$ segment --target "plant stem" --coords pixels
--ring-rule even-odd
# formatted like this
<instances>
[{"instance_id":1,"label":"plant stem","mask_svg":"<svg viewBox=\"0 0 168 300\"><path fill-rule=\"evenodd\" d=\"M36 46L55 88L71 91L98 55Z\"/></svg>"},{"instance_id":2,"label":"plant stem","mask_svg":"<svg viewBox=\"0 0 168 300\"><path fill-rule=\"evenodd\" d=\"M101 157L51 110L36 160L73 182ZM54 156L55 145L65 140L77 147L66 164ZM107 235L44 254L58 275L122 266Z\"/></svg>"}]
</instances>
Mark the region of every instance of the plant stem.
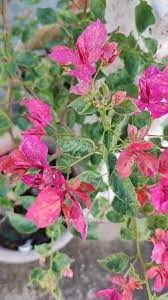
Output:
<instances>
[{"instance_id":1,"label":"plant stem","mask_svg":"<svg viewBox=\"0 0 168 300\"><path fill-rule=\"evenodd\" d=\"M9 30L9 26L7 14L7 0L2 0L2 6L1 11L2 15L3 29L3 34L4 44L4 48L7 55L8 52L8 42Z\"/></svg>"},{"instance_id":2,"label":"plant stem","mask_svg":"<svg viewBox=\"0 0 168 300\"><path fill-rule=\"evenodd\" d=\"M71 168L78 163L89 157L94 154L97 153L96 150L95 151L90 153L79 159L70 165L70 169Z\"/></svg>"},{"instance_id":3,"label":"plant stem","mask_svg":"<svg viewBox=\"0 0 168 300\"><path fill-rule=\"evenodd\" d=\"M12 93L12 83L10 79L8 83L7 96L6 95L7 99L7 113L9 120L11 124L11 125L8 131L14 144L15 146L16 144L16 142L15 137L13 133L12 126L12 108L13 104Z\"/></svg>"},{"instance_id":4,"label":"plant stem","mask_svg":"<svg viewBox=\"0 0 168 300\"><path fill-rule=\"evenodd\" d=\"M53 250L50 251L52 251L50 257L49 266L49 270L52 271L53 261L53 253L54 255ZM51 243L51 249L52 249L54 241L54 237L52 234Z\"/></svg>"},{"instance_id":5,"label":"plant stem","mask_svg":"<svg viewBox=\"0 0 168 300\"><path fill-rule=\"evenodd\" d=\"M97 69L97 70L93 78L93 83L94 83L97 76L99 72L100 71L103 64L102 62L101 62Z\"/></svg>"},{"instance_id":6,"label":"plant stem","mask_svg":"<svg viewBox=\"0 0 168 300\"><path fill-rule=\"evenodd\" d=\"M85 0L84 3L83 16L84 17L85 17L87 10L88 4L88 0Z\"/></svg>"},{"instance_id":7,"label":"plant stem","mask_svg":"<svg viewBox=\"0 0 168 300\"><path fill-rule=\"evenodd\" d=\"M6 0L2 0L1 14L2 14L3 31L4 49L8 60L9 41L9 25L7 13L7 5L8 1ZM9 78L7 93L6 98L7 96L7 111L9 119L11 120L12 116L12 103L13 105L12 98L12 82ZM13 134L12 128L9 128L9 133L14 144L15 144L15 138Z\"/></svg>"},{"instance_id":8,"label":"plant stem","mask_svg":"<svg viewBox=\"0 0 168 300\"><path fill-rule=\"evenodd\" d=\"M103 126L103 127L105 131L110 129L110 128L107 118L106 114L106 110L104 109L103 109L99 110L99 111L101 118Z\"/></svg>"},{"instance_id":9,"label":"plant stem","mask_svg":"<svg viewBox=\"0 0 168 300\"><path fill-rule=\"evenodd\" d=\"M137 224L136 219L135 220L135 224L136 240L135 239L136 243L137 257L137 258L139 261L140 262L143 273L145 285L146 285L146 289L148 298L148 300L152 300L152 297L149 284L146 274L146 269L144 261L142 256L141 249L139 241L139 236Z\"/></svg>"},{"instance_id":10,"label":"plant stem","mask_svg":"<svg viewBox=\"0 0 168 300\"><path fill-rule=\"evenodd\" d=\"M11 117L12 115L12 85L10 80L9 80L7 92L7 106L8 116Z\"/></svg>"}]
</instances>

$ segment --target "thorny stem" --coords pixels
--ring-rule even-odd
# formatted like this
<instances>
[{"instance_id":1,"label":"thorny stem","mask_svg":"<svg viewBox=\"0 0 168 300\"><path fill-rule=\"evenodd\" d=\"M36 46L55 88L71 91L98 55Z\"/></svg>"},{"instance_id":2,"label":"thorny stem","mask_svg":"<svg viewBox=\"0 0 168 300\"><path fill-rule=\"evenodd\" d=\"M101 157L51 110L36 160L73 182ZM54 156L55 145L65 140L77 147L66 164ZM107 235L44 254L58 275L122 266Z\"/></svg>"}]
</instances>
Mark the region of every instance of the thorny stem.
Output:
<instances>
[{"instance_id":1,"label":"thorny stem","mask_svg":"<svg viewBox=\"0 0 168 300\"><path fill-rule=\"evenodd\" d=\"M135 224L136 240L135 239L136 243L137 257L137 258L139 261L141 265L143 273L145 285L146 285L146 289L148 298L148 300L152 300L152 297L149 284L148 279L146 275L146 269L144 261L141 253L141 249L139 241L139 236L137 224L136 219L135 220Z\"/></svg>"}]
</instances>

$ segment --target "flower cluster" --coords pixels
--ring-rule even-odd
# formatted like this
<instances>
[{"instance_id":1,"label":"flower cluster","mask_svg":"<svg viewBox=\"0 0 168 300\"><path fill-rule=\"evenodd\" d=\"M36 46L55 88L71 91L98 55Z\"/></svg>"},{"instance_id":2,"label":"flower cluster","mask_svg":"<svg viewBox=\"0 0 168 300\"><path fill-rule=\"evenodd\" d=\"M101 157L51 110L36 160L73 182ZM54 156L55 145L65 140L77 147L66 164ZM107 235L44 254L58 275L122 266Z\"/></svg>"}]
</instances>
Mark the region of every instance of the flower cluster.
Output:
<instances>
[{"instance_id":1,"label":"flower cluster","mask_svg":"<svg viewBox=\"0 0 168 300\"><path fill-rule=\"evenodd\" d=\"M155 166L155 173L153 173L154 177L156 174L159 176L159 180L157 183L150 186L145 185L142 187L137 189L136 194L137 192L137 197L139 202L142 207L146 204L147 200L150 200L151 203L157 213L162 214L168 214L168 181L167 177L168 169L168 149L164 149L159 158L157 158L150 154L152 166ZM129 162L127 161L125 163L120 159L124 156L123 153L127 153L125 154L128 155L127 152L130 147L130 145L127 149L122 152L119 158L117 163L118 169L118 171L121 177L124 178L123 174L125 174L130 166L125 164ZM144 165L143 167L143 161L142 164L142 168L148 168L149 166L149 161L147 167ZM123 170L125 169L120 167L124 165L127 166L126 167L126 171ZM145 174L142 172L144 171L139 168L142 174ZM144 158L144 163L148 161ZM137 159L136 161L137 165L139 166ZM145 176L150 176L150 172L148 175ZM145 155L147 154L146 152Z\"/></svg>"},{"instance_id":2,"label":"flower cluster","mask_svg":"<svg viewBox=\"0 0 168 300\"><path fill-rule=\"evenodd\" d=\"M158 118L168 113L168 67L167 67L162 71L159 70L158 67L152 66L148 67L142 76L139 81L139 97L135 102L139 108L139 109L143 111L146 107L150 112L152 117L154 118Z\"/></svg>"},{"instance_id":3,"label":"flower cluster","mask_svg":"<svg viewBox=\"0 0 168 300\"><path fill-rule=\"evenodd\" d=\"M26 117L32 124L34 126L23 133L21 143L18 149L14 149L10 154L0 158L0 171L13 175L15 180L20 179L26 184L31 187L38 188L40 191L34 203L29 208L26 215L27 218L35 223L39 228L43 228L55 222L63 212L67 226L70 226L71 221L72 221L76 229L81 235L84 240L87 235L87 225L79 200L90 210L91 204L91 200L88 193L95 191L94 187L88 183L80 182L76 177L73 184L70 184L59 170L50 166L47 160L48 150L47 146L42 139L42 137L45 133L45 127L48 126L52 119L51 108L41 100L32 98L34 99L23 99L25 100L21 103L26 106L28 111ZM32 168L35 172L35 174L31 172Z\"/></svg>"},{"instance_id":4,"label":"flower cluster","mask_svg":"<svg viewBox=\"0 0 168 300\"><path fill-rule=\"evenodd\" d=\"M168 287L168 231L163 230L159 229L156 229L155 234L155 236L153 240L154 247L153 249L151 258L153 262L154 262L158 265L157 266L151 267L147 272L147 277L150 279L154 279L154 288L156 292L161 292L163 289Z\"/></svg>"},{"instance_id":5,"label":"flower cluster","mask_svg":"<svg viewBox=\"0 0 168 300\"><path fill-rule=\"evenodd\" d=\"M150 198L151 196L151 202L154 207L156 212L158 213L167 214L168 212L168 180L167 176L168 168L168 149L165 149L161 154L159 160L159 171L160 175L159 182L149 188Z\"/></svg>"},{"instance_id":6,"label":"flower cluster","mask_svg":"<svg viewBox=\"0 0 168 300\"><path fill-rule=\"evenodd\" d=\"M119 174L122 179L126 178L130 176L132 172L132 168L134 164L135 163L136 163L142 175L146 177L150 176L153 177L157 174L159 165L158 159L153 155L152 154L147 152L148 151L152 149L154 145L152 142L148 142L144 141L144 137L147 135L149 128L145 126L139 130L134 126L129 124L128 129L128 136L131 141L131 142L127 148L122 151L117 161L117 163L116 167Z\"/></svg>"},{"instance_id":7,"label":"flower cluster","mask_svg":"<svg viewBox=\"0 0 168 300\"><path fill-rule=\"evenodd\" d=\"M159 158L146 151L153 149L154 145L151 141L144 141L145 136L147 136L149 128L145 126L139 130L134 126L130 125L128 127L128 136L131 142L121 153L118 158L116 166L119 176L124 179L130 176L132 172L132 168L135 162L136 163L141 174L145 177L155 177L157 174L159 177L159 181L155 184L151 186L146 185L138 189L137 190L137 196L138 200L142 207L146 204L147 200L150 199L151 203L155 209L157 213L168 214L168 181L167 177L168 171L168 149L164 149Z\"/></svg>"},{"instance_id":8,"label":"flower cluster","mask_svg":"<svg viewBox=\"0 0 168 300\"><path fill-rule=\"evenodd\" d=\"M117 43L113 42L107 42L108 35L104 24L97 20L86 27L82 34L78 38L76 44L76 48L73 50L67 47L62 45L56 46L52 48L49 57L55 61L59 64L65 66L66 73L77 78L78 84L71 87L70 92L79 95L85 95L91 90L92 84L92 77L96 72L96 63L100 61L106 64L111 64L120 53L117 49ZM74 67L73 69L66 67L71 65Z\"/></svg>"},{"instance_id":9,"label":"flower cluster","mask_svg":"<svg viewBox=\"0 0 168 300\"><path fill-rule=\"evenodd\" d=\"M112 279L112 288L108 289L101 290L96 293L96 296L99 297L103 297L104 299L111 300L132 300L133 298L133 291L136 289L142 289L142 285L139 283L137 281L134 277L131 277L127 280L124 276L120 275L118 276L114 276Z\"/></svg>"}]
</instances>

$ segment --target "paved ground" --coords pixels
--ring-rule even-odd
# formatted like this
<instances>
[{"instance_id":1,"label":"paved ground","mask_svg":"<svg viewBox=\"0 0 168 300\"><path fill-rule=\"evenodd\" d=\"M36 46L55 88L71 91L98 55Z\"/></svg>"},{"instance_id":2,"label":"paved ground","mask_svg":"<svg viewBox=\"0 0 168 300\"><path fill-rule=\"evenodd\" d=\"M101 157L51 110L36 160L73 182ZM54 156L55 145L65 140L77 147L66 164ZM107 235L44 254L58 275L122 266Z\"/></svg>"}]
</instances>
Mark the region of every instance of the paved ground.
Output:
<instances>
[{"instance_id":1,"label":"paved ground","mask_svg":"<svg viewBox=\"0 0 168 300\"><path fill-rule=\"evenodd\" d=\"M66 279L63 283L62 287L64 300L88 300L95 299L95 291L100 288L106 288L108 284L109 273L100 268L97 262L97 259L104 257L120 250L131 255L132 256L134 252L134 246L130 243L120 242L119 240L103 241L82 241L75 239L62 250L75 260L72 266L75 275L72 280ZM0 300L52 300L54 299L42 291L36 291L32 288L28 287L28 277L30 270L37 264L14 265L0 264ZM147 299L144 294L138 294L135 299L138 300ZM109 233L106 231L107 236L110 232L112 228L109 228Z\"/></svg>"}]
</instances>

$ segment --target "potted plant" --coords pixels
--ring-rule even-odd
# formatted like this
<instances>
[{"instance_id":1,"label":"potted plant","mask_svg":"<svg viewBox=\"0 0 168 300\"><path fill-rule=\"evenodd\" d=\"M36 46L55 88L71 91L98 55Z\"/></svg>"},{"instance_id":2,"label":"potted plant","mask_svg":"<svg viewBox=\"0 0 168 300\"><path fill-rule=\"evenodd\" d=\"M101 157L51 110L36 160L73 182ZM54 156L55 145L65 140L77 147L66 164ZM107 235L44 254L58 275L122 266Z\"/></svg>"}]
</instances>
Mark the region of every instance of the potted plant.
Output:
<instances>
[{"instance_id":1,"label":"potted plant","mask_svg":"<svg viewBox=\"0 0 168 300\"><path fill-rule=\"evenodd\" d=\"M96 292L96 296L112 299L132 299L134 290L145 289L147 299L164 299L165 295L159 296L168 285L167 256L167 181L168 163L167 150L164 143L166 138L167 126L166 121L163 135L157 136L149 134L152 121L166 115L168 111L168 70L165 64L154 60L158 42L152 39L143 37L143 33L148 26L154 24L155 20L152 10L146 1L140 1L136 8L135 15L136 26L139 37L146 48L141 49L136 38L130 33L128 37L116 31L108 35L104 22L105 2L89 1L71 1L67 4L61 1L61 8L56 11L51 8L37 9L37 19L24 24L23 20L10 30L7 18L7 1L2 1L3 32L2 65L3 69L2 80L5 88L8 80L6 102L0 116L3 120L2 133L8 130L15 144L14 148L0 158L1 184L1 209L0 232L4 247L20 247L22 253L31 247L35 247L28 260L39 258L40 267L33 270L31 276L31 282L50 291L56 299L62 298L58 283L62 277L72 277L71 260L68 256L60 252L53 253L70 240L73 234L83 239L96 238L94 224L101 218L107 218L110 222L121 224L121 238L134 241L136 252L135 257L130 257L124 253L114 253L99 261L100 265L110 272L117 273L112 278L112 283L109 289ZM143 258L142 241L153 243L153 249L150 262L146 263ZM106 67L114 62L119 56L124 62L123 68L107 76ZM13 123L22 130L19 140L15 139L10 128ZM108 199L97 192L112 190L114 194L113 199ZM16 35L22 39L22 44L14 49L12 42ZM137 263L141 264L142 274L137 273ZM154 292L149 285L154 278ZM106 166L105 174L101 170L101 164ZM45 24L44 28L38 28L38 23ZM107 183L103 179L103 174L108 177ZM35 35L30 37L33 28ZM24 253L25 260L28 255Z\"/></svg>"}]
</instances>

